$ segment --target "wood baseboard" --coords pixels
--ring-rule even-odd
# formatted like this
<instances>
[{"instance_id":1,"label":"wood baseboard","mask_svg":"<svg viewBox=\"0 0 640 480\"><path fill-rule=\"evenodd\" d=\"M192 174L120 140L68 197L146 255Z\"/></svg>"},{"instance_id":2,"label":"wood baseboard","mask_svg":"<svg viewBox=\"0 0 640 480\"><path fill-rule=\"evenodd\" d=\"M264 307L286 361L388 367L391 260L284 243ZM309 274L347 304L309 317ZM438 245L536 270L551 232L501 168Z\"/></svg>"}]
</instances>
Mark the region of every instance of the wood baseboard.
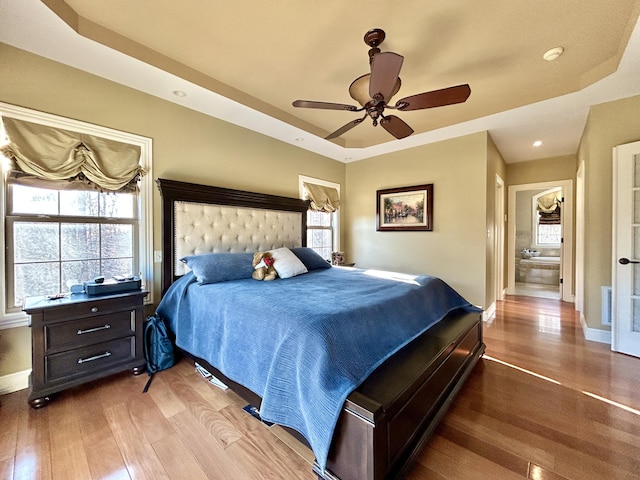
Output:
<instances>
[{"instance_id":1,"label":"wood baseboard","mask_svg":"<svg viewBox=\"0 0 640 480\"><path fill-rule=\"evenodd\" d=\"M28 388L29 376L31 369L25 370L9 374L0 377L0 395L4 395Z\"/></svg>"}]
</instances>

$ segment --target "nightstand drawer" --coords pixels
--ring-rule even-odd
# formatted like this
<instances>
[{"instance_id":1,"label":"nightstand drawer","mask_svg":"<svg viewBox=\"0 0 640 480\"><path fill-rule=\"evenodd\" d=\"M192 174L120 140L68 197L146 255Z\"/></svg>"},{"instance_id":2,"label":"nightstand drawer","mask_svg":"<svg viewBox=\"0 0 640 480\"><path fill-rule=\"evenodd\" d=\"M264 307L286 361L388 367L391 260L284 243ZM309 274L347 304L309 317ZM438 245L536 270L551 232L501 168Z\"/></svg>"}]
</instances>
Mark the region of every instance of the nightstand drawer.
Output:
<instances>
[{"instance_id":1,"label":"nightstand drawer","mask_svg":"<svg viewBox=\"0 0 640 480\"><path fill-rule=\"evenodd\" d=\"M72 348L96 343L135 334L135 310L117 312L109 315L101 315L65 322L44 325L45 333L45 353L67 347Z\"/></svg>"},{"instance_id":2,"label":"nightstand drawer","mask_svg":"<svg viewBox=\"0 0 640 480\"><path fill-rule=\"evenodd\" d=\"M141 296L136 298L132 297L123 300L110 298L98 299L86 302L65 304L63 308L52 308L43 310L43 320L45 323L65 320L81 317L86 317L94 315L99 315L112 312L115 310L120 310L124 308L133 308L144 303Z\"/></svg>"},{"instance_id":3,"label":"nightstand drawer","mask_svg":"<svg viewBox=\"0 0 640 480\"><path fill-rule=\"evenodd\" d=\"M106 369L114 365L135 359L135 337L127 337L82 348L45 357L45 381L50 382L75 376L80 376L87 373Z\"/></svg>"}]
</instances>

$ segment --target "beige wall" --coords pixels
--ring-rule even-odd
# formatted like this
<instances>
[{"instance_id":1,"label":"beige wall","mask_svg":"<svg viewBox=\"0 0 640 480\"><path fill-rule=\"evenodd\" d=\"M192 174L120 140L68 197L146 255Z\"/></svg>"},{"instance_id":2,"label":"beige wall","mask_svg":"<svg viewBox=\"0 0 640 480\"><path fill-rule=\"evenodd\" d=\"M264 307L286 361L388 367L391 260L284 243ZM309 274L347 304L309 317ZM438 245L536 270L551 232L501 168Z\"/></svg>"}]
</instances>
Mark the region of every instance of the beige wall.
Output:
<instances>
[{"instance_id":1,"label":"beige wall","mask_svg":"<svg viewBox=\"0 0 640 480\"><path fill-rule=\"evenodd\" d=\"M584 254L584 316L589 327L599 329L609 329L601 325L601 313L600 286L611 285L612 226L612 150L615 146L640 140L640 95L625 99L593 106L590 111L578 152L578 161L584 164L585 184L584 188L585 192L584 207L585 211Z\"/></svg>"},{"instance_id":2,"label":"beige wall","mask_svg":"<svg viewBox=\"0 0 640 480\"><path fill-rule=\"evenodd\" d=\"M456 289L472 303L485 306L486 267L485 263L486 221L487 132L479 133L348 164L346 170L348 193L346 200L346 238L345 249L348 260L356 262L356 267L391 270L409 273L426 273L440 277ZM416 185L434 183L433 232L376 232L376 190Z\"/></svg>"},{"instance_id":3,"label":"beige wall","mask_svg":"<svg viewBox=\"0 0 640 480\"><path fill-rule=\"evenodd\" d=\"M576 155L568 155L564 156L544 158L531 161L511 163L506 166L506 177L505 181L507 186L524 184L548 182L560 180L571 180L575 183L577 167L577 159Z\"/></svg>"},{"instance_id":4,"label":"beige wall","mask_svg":"<svg viewBox=\"0 0 640 480\"><path fill-rule=\"evenodd\" d=\"M22 327L0 330L0 377L9 374L23 371L31 369L31 332L29 327Z\"/></svg>"},{"instance_id":5,"label":"beige wall","mask_svg":"<svg viewBox=\"0 0 640 480\"><path fill-rule=\"evenodd\" d=\"M0 43L0 56L2 63L0 70L0 101L133 133L153 138L153 176L294 197L298 196L298 175L302 174L338 183L345 193L345 165L259 134L218 120L177 105ZM15 342L24 342L28 335L0 331L0 375L30 368L29 354L17 356L16 352L29 351L29 343L16 347ZM157 190L154 194L154 250L160 250L160 197ZM160 291L160 264L156 264L154 284L157 299Z\"/></svg>"},{"instance_id":6,"label":"beige wall","mask_svg":"<svg viewBox=\"0 0 640 480\"><path fill-rule=\"evenodd\" d=\"M507 164L506 169L506 184L507 188L514 185L523 185L537 183L550 182L564 180L571 180L573 185L573 204L574 206L572 214L573 221L572 226L574 233L576 228L575 195L576 187L577 155L564 155L566 156L549 157L530 161ZM576 263L575 254L575 240L571 246L571 253L573 260L574 272L572 285L567 286L574 294L575 276L575 267ZM512 250L509 252L507 247L504 255L512 255L516 253ZM576 238L575 232L573 238Z\"/></svg>"},{"instance_id":7,"label":"beige wall","mask_svg":"<svg viewBox=\"0 0 640 480\"><path fill-rule=\"evenodd\" d=\"M564 180L571 180L573 185L573 200L574 210L572 213L573 223L572 228L575 233L575 226L576 216L575 207L576 203L575 199L576 183L577 161L577 155L564 155L566 156L551 157L539 159L531 161L508 164L506 168L506 181L507 187L515 185L523 185L537 183L550 182ZM574 259L573 263L575 267L575 241L572 247L572 254Z\"/></svg>"}]
</instances>

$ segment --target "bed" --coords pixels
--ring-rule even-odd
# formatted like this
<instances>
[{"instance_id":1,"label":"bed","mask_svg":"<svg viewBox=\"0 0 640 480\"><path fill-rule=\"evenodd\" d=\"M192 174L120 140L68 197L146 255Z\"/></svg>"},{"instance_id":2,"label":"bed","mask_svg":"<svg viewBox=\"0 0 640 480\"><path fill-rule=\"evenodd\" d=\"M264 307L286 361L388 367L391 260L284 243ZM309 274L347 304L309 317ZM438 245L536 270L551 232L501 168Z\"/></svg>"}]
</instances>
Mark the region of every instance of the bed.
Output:
<instances>
[{"instance_id":1,"label":"bed","mask_svg":"<svg viewBox=\"0 0 640 480\"><path fill-rule=\"evenodd\" d=\"M259 409L264 419L290 428L297 438L312 448L316 458L313 470L320 480L380 480L402 477L483 353L481 312L438 278L420 275L407 275L324 265L305 247L307 202L296 199L160 179L156 181L162 197L163 247L162 289L164 297L157 308L176 336L176 345ZM296 256L307 272L269 282L258 282L250 278L252 251L279 251ZM302 298L307 298L312 306L303 306Z\"/></svg>"}]
</instances>

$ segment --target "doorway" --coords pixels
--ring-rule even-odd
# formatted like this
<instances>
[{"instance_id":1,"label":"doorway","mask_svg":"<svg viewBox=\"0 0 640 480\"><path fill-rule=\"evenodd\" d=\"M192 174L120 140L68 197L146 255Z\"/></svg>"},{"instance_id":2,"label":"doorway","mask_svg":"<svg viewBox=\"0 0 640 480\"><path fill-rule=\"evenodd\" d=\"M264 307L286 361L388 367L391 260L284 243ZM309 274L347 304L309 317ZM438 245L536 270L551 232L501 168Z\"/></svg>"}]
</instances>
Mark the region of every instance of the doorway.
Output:
<instances>
[{"instance_id":1,"label":"doorway","mask_svg":"<svg viewBox=\"0 0 640 480\"><path fill-rule=\"evenodd\" d=\"M573 302L572 291L573 193L571 180L558 181L509 186L508 226L508 247L507 251L508 269L508 294L540 297L556 299Z\"/></svg>"}]
</instances>

